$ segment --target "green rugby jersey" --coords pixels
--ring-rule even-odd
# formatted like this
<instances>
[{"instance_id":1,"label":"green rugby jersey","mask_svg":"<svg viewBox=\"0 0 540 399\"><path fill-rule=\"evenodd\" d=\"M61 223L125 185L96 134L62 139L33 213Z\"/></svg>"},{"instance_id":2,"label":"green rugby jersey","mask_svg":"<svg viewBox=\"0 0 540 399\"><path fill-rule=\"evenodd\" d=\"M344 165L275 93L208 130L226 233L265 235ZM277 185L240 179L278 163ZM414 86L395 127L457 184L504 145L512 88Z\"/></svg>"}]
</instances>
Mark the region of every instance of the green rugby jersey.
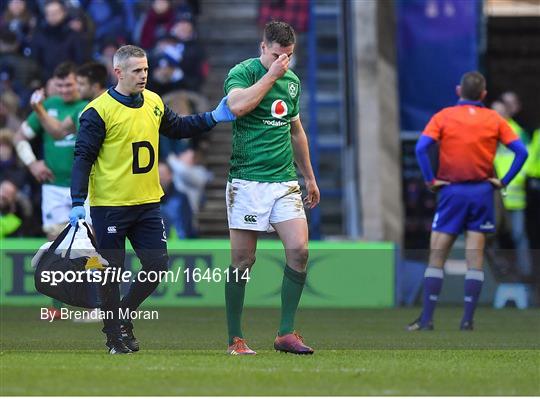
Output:
<instances>
[{"instance_id":1,"label":"green rugby jersey","mask_svg":"<svg viewBox=\"0 0 540 399\"><path fill-rule=\"evenodd\" d=\"M70 118L72 121L75 127L75 132L78 132L80 125L79 119L85 107L89 102L89 100L81 100L80 102L80 106L77 107L71 115Z\"/></svg>"},{"instance_id":2,"label":"green rugby jersey","mask_svg":"<svg viewBox=\"0 0 540 399\"><path fill-rule=\"evenodd\" d=\"M296 171L293 163L293 154L290 130L291 121L299 118L300 81L294 72L288 70L285 75L276 81L271 89L256 108L246 115L233 121L233 130L232 153L230 163L229 181L235 178L253 181L264 182L283 182L297 179ZM253 85L268 72L257 57L240 63L230 70L224 84L224 90L227 95L234 88L247 88Z\"/></svg>"},{"instance_id":3,"label":"green rugby jersey","mask_svg":"<svg viewBox=\"0 0 540 399\"><path fill-rule=\"evenodd\" d=\"M35 134L43 137L43 158L47 166L56 177L52 184L65 187L70 187L72 167L74 158L74 148L76 140L76 130L61 139L55 139L45 131L39 120L38 116L33 111L29 116L26 121ZM72 118L72 115L79 114L89 101L83 100L78 100L71 103L65 103L61 97L53 96L46 99L43 103L43 105L49 115L61 121L68 117Z\"/></svg>"}]
</instances>

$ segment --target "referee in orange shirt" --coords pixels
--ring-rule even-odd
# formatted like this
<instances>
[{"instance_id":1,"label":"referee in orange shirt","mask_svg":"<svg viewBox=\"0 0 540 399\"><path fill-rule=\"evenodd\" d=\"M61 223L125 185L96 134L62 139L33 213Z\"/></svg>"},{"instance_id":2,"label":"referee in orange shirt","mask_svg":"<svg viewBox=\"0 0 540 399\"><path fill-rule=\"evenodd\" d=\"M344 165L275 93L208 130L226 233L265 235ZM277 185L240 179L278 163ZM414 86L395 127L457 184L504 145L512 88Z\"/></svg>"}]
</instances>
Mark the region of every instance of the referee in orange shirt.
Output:
<instances>
[{"instance_id":1,"label":"referee in orange shirt","mask_svg":"<svg viewBox=\"0 0 540 399\"><path fill-rule=\"evenodd\" d=\"M464 311L460 326L460 330L472 330L474 313L484 279L483 264L483 253L487 234L495 231L494 190L506 187L524 165L528 154L525 146L503 118L494 111L484 107L482 102L487 93L485 78L478 72L468 72L463 75L460 84L456 89L459 100L455 106L446 108L434 115L424 130L416 146L416 155L426 183L430 190L439 193L437 207L432 226L429 263L424 276L423 309L420 317L408 326L409 331L433 329L433 315L443 281L443 266L457 236L466 230L466 250L467 272L465 276ZM499 180L494 173L493 163L499 141L516 154L509 172ZM428 148L437 141L439 145L439 169L435 178L429 161Z\"/></svg>"}]
</instances>

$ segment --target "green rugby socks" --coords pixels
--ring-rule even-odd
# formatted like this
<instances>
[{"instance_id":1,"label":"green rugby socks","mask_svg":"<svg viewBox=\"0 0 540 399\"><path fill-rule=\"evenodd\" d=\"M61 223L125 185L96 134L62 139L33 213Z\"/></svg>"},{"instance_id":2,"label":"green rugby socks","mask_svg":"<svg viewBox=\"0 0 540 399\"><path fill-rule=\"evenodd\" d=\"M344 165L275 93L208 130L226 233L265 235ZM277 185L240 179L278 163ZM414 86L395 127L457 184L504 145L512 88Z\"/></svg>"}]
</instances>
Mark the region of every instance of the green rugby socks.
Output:
<instances>
[{"instance_id":1,"label":"green rugby socks","mask_svg":"<svg viewBox=\"0 0 540 399\"><path fill-rule=\"evenodd\" d=\"M236 269L231 266L229 268L229 277L225 284L225 296L227 320L229 340L229 345L231 344L234 337L242 338L243 337L241 329L241 318L244 301L246 280L241 278L243 272L236 272Z\"/></svg>"},{"instance_id":2,"label":"green rugby socks","mask_svg":"<svg viewBox=\"0 0 540 399\"><path fill-rule=\"evenodd\" d=\"M294 320L297 309L305 283L306 277L306 273L302 273L294 270L287 265L285 265L281 294L281 300L282 304L281 311L281 321L278 335L282 336L294 332Z\"/></svg>"}]
</instances>

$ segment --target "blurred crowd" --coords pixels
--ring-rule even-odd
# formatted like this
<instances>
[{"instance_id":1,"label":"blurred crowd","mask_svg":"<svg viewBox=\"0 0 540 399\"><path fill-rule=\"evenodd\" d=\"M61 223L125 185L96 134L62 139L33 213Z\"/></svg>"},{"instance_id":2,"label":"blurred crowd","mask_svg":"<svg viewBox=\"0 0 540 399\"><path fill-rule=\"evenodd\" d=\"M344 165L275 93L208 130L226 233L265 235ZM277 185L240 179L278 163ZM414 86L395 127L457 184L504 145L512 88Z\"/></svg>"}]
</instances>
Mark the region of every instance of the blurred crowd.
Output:
<instances>
[{"instance_id":1,"label":"blurred crowd","mask_svg":"<svg viewBox=\"0 0 540 399\"><path fill-rule=\"evenodd\" d=\"M68 61L78 67L91 65L96 62L106 67L107 75L104 90L116 83L112 60L113 54L122 44L137 44L147 51L150 70L147 88L161 95L170 108L182 115L208 110L208 101L200 92L209 70L205 52L197 37L198 0L8 0L0 2L0 237L39 236L44 235L43 224L41 187L34 169L25 167L17 155L15 139L36 112L35 94L42 93L47 98L58 97L66 103L92 100L84 96L79 83L77 69L70 69L60 77L54 76L60 64L65 69ZM159 168L165 195L163 202L165 225L181 238L191 238L197 235L193 220L194 214L201 204L204 187L212 177L200 161L208 141L170 141L162 136L159 151ZM37 136L29 140L38 160L43 158L44 137ZM73 82L74 93L67 93L66 84ZM49 115L56 116L48 109Z\"/></svg>"}]
</instances>

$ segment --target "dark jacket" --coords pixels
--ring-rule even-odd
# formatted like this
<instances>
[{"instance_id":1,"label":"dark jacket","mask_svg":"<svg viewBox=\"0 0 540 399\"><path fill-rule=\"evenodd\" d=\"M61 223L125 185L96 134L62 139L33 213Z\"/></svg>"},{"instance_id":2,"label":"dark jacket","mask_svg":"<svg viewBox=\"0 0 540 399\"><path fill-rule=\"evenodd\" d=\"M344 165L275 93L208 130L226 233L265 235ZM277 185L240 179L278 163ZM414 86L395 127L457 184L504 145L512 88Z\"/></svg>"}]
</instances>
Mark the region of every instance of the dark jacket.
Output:
<instances>
[{"instance_id":1,"label":"dark jacket","mask_svg":"<svg viewBox=\"0 0 540 399\"><path fill-rule=\"evenodd\" d=\"M84 55L85 50L81 44L82 40L79 34L70 29L66 22L62 24L54 27L45 24L38 29L33 36L32 45L32 56L40 66L42 71L42 78L45 80L51 77L56 66L61 63L67 61L71 61L78 64L88 61Z\"/></svg>"}]
</instances>

